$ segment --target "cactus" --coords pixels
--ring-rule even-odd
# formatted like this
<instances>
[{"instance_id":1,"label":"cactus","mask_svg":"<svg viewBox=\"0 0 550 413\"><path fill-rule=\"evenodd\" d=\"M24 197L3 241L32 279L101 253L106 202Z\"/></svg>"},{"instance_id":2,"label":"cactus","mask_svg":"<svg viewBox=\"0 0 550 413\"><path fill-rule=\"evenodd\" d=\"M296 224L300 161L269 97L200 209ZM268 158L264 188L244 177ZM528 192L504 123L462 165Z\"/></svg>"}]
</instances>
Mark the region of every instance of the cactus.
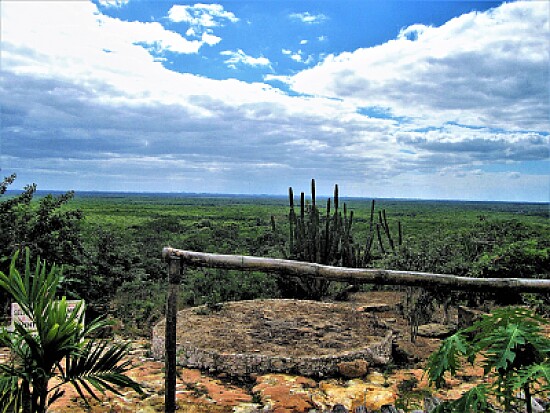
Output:
<instances>
[{"instance_id":1,"label":"cactus","mask_svg":"<svg viewBox=\"0 0 550 413\"><path fill-rule=\"evenodd\" d=\"M384 234L392 252L395 253L395 245L388 224L385 210L378 212L379 223L374 224L375 202L372 200L367 238L364 249L357 245L354 239L352 229L354 221L354 212L344 203L340 211L339 188L335 184L333 201L327 199L325 214L321 214L317 206L315 179L311 180L311 202L307 201L304 193L300 193L300 212L298 217L294 208L294 194L293 189L289 187L289 229L288 258L301 261L314 262L334 266L361 267L367 266L373 260L374 256L371 251L376 235L381 253L386 255L386 251L382 237ZM323 280L296 280L297 286L303 297L318 299L327 293L331 282ZM400 221L398 227L398 245L402 244L402 229ZM276 227L272 219L272 228Z\"/></svg>"}]
</instances>

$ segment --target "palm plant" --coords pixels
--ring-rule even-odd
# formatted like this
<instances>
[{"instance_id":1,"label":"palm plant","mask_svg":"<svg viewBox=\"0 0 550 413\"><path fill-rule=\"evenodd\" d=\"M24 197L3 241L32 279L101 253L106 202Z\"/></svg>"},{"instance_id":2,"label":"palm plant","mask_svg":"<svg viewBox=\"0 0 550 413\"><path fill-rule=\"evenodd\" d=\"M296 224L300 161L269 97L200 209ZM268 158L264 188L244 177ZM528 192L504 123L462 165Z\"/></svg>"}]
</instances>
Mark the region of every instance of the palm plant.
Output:
<instances>
[{"instance_id":1,"label":"palm plant","mask_svg":"<svg viewBox=\"0 0 550 413\"><path fill-rule=\"evenodd\" d=\"M543 334L541 326L548 322L528 309L519 307L509 307L494 310L490 315L485 315L471 326L460 331L443 341L439 349L430 356L427 373L431 384L441 387L445 384L445 373L450 372L453 376L465 361L473 365L479 361L478 355L482 355L481 362L489 384L481 384L468 391L457 400L441 404L433 413L453 412L462 413L492 412L497 411L489 401L495 400L507 412L517 412L524 405L528 413L532 413L531 397L536 394L547 396L550 392L550 340ZM522 391L524 397L517 397Z\"/></svg>"},{"instance_id":2,"label":"palm plant","mask_svg":"<svg viewBox=\"0 0 550 413\"><path fill-rule=\"evenodd\" d=\"M34 328L15 322L13 332L0 327L0 347L9 347L11 359L6 364L0 364L0 413L45 413L48 407L64 393L61 386L70 382L85 401L85 394L98 398L94 390L103 393L108 389L119 395L119 387L131 388L140 393L142 392L140 385L124 374L129 367L129 361L122 361L128 350L128 344L119 344L109 345L104 341L87 338L92 334L107 326L108 322L103 319L96 319L84 325L83 303L78 304L71 312L65 298L56 299L56 293L63 280L62 270L52 265L48 270L46 263L38 259L34 270L31 270L30 255L27 249L24 272L20 273L16 267L18 260L18 252L12 257L8 275L0 271L0 289L5 290L20 307L22 312L34 322ZM58 379L54 386L50 386L50 380L54 377Z\"/></svg>"}]
</instances>

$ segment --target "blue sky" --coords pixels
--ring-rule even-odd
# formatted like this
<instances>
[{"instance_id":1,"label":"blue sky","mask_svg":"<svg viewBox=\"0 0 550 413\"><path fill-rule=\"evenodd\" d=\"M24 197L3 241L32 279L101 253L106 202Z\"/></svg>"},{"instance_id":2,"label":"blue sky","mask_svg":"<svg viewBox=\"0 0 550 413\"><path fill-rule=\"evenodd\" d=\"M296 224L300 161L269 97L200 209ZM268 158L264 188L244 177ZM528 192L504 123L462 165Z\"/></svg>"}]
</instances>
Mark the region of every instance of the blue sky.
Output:
<instances>
[{"instance_id":1,"label":"blue sky","mask_svg":"<svg viewBox=\"0 0 550 413\"><path fill-rule=\"evenodd\" d=\"M1 107L0 166L4 176L17 172L19 186L35 181L40 189L124 191L284 194L289 186L307 189L310 178L316 178L320 193L329 194L336 182L345 196L486 200L550 201L549 3L545 1L490 2L432 1L271 1L181 2L132 0L85 1L5 1L1 3Z\"/></svg>"}]
</instances>

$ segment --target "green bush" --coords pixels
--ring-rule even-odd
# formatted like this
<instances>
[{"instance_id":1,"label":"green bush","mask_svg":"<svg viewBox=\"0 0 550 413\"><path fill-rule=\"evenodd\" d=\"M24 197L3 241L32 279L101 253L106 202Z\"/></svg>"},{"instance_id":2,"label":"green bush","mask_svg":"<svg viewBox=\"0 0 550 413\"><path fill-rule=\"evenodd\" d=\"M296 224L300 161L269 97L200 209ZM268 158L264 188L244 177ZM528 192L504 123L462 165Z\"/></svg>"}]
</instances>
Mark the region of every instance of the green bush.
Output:
<instances>
[{"instance_id":1,"label":"green bush","mask_svg":"<svg viewBox=\"0 0 550 413\"><path fill-rule=\"evenodd\" d=\"M507 277L526 278L546 278L550 277L550 247L542 245L540 240L531 239L513 242L509 244L496 246L492 251L482 254L473 265L472 272L475 276L490 278L494 277L499 278Z\"/></svg>"},{"instance_id":2,"label":"green bush","mask_svg":"<svg viewBox=\"0 0 550 413\"><path fill-rule=\"evenodd\" d=\"M261 298L272 298L278 296L278 288L275 276L259 272L246 272L222 270L210 269L202 269L200 270L190 270L186 272L183 282L185 294L184 301L189 305L213 304L228 301L245 300Z\"/></svg>"},{"instance_id":3,"label":"green bush","mask_svg":"<svg viewBox=\"0 0 550 413\"><path fill-rule=\"evenodd\" d=\"M443 341L439 349L429 357L427 372L430 383L439 388L445 384L445 375L448 371L454 376L464 363L481 363L489 384L478 385L462 395L458 400L450 401L438 406L433 413L460 413L491 412L495 410L488 401L493 397L506 412L513 412L525 405L528 413L532 413L531 399L534 394L546 398L550 392L550 340L543 334L542 325L548 322L527 309L518 307L509 307L494 310L490 315L485 315L471 326L456 333ZM523 399L517 397L518 392L523 392Z\"/></svg>"},{"instance_id":4,"label":"green bush","mask_svg":"<svg viewBox=\"0 0 550 413\"><path fill-rule=\"evenodd\" d=\"M111 311L113 315L122 322L122 328L124 333L133 336L150 336L152 331L151 326L159 320L163 315L166 293L166 284L162 282L148 281L138 279L124 283L120 286L112 300L111 307Z\"/></svg>"}]
</instances>

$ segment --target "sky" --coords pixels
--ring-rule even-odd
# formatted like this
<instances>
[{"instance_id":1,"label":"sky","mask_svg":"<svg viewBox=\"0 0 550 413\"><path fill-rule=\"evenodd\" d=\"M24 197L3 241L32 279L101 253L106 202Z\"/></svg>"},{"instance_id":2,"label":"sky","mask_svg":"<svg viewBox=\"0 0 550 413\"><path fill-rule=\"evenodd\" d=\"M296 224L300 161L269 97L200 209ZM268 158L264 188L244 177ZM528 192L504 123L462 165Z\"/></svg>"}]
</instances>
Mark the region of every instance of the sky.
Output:
<instances>
[{"instance_id":1,"label":"sky","mask_svg":"<svg viewBox=\"0 0 550 413\"><path fill-rule=\"evenodd\" d=\"M485 1L236 0L213 2L122 0L39 1L5 0L0 2L1 28L0 83L0 170L4 177L17 172L18 178L12 188L35 182L41 190L228 193L285 195L289 187L308 192L310 179L316 178L318 194L330 194L335 183L343 196L502 201L550 202L550 47L550 1L491 2Z\"/></svg>"}]
</instances>

